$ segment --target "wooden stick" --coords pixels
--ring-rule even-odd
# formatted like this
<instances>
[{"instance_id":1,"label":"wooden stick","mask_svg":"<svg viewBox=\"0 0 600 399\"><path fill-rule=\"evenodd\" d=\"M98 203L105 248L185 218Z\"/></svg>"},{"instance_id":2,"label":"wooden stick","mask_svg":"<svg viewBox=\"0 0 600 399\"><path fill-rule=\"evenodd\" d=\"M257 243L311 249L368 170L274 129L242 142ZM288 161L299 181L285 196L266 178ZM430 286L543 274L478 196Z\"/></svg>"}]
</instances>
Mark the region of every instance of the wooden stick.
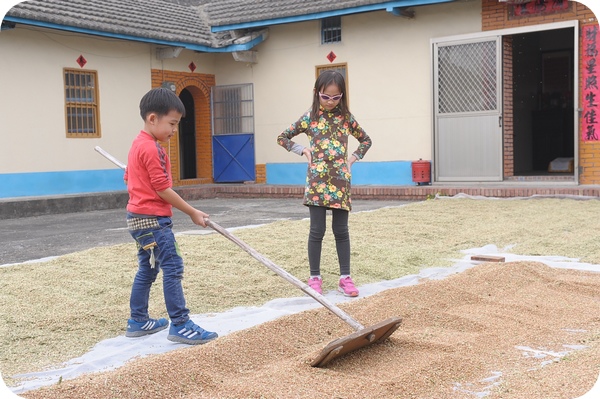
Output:
<instances>
[{"instance_id":1,"label":"wooden stick","mask_svg":"<svg viewBox=\"0 0 600 399\"><path fill-rule=\"evenodd\" d=\"M310 296L348 324L357 331L364 329L364 326L354 319L349 315L329 301L323 296L301 281L262 255L238 238L216 223L208 219L205 219L206 225L210 227L236 244L253 257L266 266L266 267L297 287ZM125 169L126 165L122 163L100 147L96 145L95 149L96 151L122 169Z\"/></svg>"},{"instance_id":2,"label":"wooden stick","mask_svg":"<svg viewBox=\"0 0 600 399\"><path fill-rule=\"evenodd\" d=\"M348 324L357 331L364 329L363 326L349 315L329 301L322 295L317 292L309 286L298 279L262 255L222 227L206 218L206 225L210 227L233 242L272 271L297 287L310 296Z\"/></svg>"},{"instance_id":3,"label":"wooden stick","mask_svg":"<svg viewBox=\"0 0 600 399\"><path fill-rule=\"evenodd\" d=\"M471 260L489 262L503 262L505 261L505 257L500 256L484 255L473 255L472 257L471 255Z\"/></svg>"},{"instance_id":4,"label":"wooden stick","mask_svg":"<svg viewBox=\"0 0 600 399\"><path fill-rule=\"evenodd\" d=\"M126 165L122 163L110 154L104 150L99 146L96 146L95 149L96 151L119 167L124 170L126 167Z\"/></svg>"}]
</instances>

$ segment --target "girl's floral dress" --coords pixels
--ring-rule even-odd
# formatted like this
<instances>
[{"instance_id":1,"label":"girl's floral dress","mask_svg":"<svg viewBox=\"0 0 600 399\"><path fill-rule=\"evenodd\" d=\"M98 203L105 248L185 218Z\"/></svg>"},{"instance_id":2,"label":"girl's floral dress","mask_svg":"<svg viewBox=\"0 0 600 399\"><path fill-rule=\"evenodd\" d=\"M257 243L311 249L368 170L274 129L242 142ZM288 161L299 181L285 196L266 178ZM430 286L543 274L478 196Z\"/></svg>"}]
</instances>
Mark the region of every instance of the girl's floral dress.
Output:
<instances>
[{"instance_id":1,"label":"girl's floral dress","mask_svg":"<svg viewBox=\"0 0 600 399\"><path fill-rule=\"evenodd\" d=\"M321 106L320 108L318 120L310 120L310 110L277 137L277 143L289 151L296 145L291 139L301 133L305 133L309 139L312 162L308 167L304 200L304 205L311 206L319 206L336 209L351 210L351 174L347 164L348 150L348 139L350 135L358 140L359 146L353 153L358 159L362 159L371 146L372 142L370 138L360 126L352 114L348 114L345 120L337 107L328 112Z\"/></svg>"}]
</instances>

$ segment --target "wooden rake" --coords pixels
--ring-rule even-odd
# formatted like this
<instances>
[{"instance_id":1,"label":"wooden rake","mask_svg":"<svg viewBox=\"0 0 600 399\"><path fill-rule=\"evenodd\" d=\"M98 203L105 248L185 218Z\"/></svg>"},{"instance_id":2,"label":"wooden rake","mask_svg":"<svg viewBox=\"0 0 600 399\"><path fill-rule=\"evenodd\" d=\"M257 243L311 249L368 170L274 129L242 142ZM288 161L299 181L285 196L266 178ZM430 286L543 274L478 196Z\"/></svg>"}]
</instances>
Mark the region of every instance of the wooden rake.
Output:
<instances>
[{"instance_id":1,"label":"wooden rake","mask_svg":"<svg viewBox=\"0 0 600 399\"><path fill-rule=\"evenodd\" d=\"M353 328L355 332L331 342L323 348L317 357L310 364L314 367L323 367L333 360L358 349L385 340L398 329L402 321L401 317L392 317L368 327L365 327L322 295L252 248L247 244L213 221L206 219L206 225L233 242L269 269L295 286L318 302ZM94 150L124 170L126 166L97 145Z\"/></svg>"}]
</instances>

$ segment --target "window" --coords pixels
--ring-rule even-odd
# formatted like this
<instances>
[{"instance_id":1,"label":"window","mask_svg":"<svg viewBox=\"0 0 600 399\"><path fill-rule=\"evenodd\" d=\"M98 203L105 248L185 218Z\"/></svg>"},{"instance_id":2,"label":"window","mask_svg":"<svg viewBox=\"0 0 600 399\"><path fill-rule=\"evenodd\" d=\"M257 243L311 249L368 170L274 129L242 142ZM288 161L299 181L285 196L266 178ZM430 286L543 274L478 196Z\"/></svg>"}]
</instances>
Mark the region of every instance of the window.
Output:
<instances>
[{"instance_id":1,"label":"window","mask_svg":"<svg viewBox=\"0 0 600 399\"><path fill-rule=\"evenodd\" d=\"M323 72L327 70L333 70L339 72L344 78L346 86L347 101L349 105L349 85L347 71L347 66L346 62L341 64L333 64L317 66L316 69L316 78Z\"/></svg>"},{"instance_id":2,"label":"window","mask_svg":"<svg viewBox=\"0 0 600 399\"><path fill-rule=\"evenodd\" d=\"M321 20L321 44L336 43L341 42L342 37L341 24L341 17L332 17L326 18Z\"/></svg>"},{"instance_id":3,"label":"window","mask_svg":"<svg viewBox=\"0 0 600 399\"><path fill-rule=\"evenodd\" d=\"M316 67L316 73L317 77L323 72L327 70L333 70L338 72L341 73L346 81L346 85L348 86L347 68L347 64L343 63L345 64L338 64L319 66ZM345 88L348 90L348 87Z\"/></svg>"},{"instance_id":4,"label":"window","mask_svg":"<svg viewBox=\"0 0 600 399\"><path fill-rule=\"evenodd\" d=\"M64 69L65 105L67 137L74 138L96 138L100 137L100 133L98 109L97 74L93 71L82 71L78 70Z\"/></svg>"},{"instance_id":5,"label":"window","mask_svg":"<svg viewBox=\"0 0 600 399\"><path fill-rule=\"evenodd\" d=\"M253 88L252 84L239 84L241 85L213 86L211 95L212 101L213 135L240 134L254 134L254 117Z\"/></svg>"}]
</instances>

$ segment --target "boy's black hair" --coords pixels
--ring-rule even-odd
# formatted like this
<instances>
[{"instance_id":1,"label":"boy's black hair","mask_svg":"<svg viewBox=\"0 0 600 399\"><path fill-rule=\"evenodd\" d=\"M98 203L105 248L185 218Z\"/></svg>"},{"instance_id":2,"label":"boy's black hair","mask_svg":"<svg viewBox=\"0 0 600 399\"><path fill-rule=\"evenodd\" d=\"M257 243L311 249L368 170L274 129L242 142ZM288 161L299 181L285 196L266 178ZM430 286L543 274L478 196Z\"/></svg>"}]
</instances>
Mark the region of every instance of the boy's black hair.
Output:
<instances>
[{"instance_id":1,"label":"boy's black hair","mask_svg":"<svg viewBox=\"0 0 600 399\"><path fill-rule=\"evenodd\" d=\"M143 120L151 113L155 113L160 117L168 114L170 111L175 110L185 116L185 106L177 95L171 90L164 88L155 88L146 93L142 98L140 102L140 114Z\"/></svg>"}]
</instances>

